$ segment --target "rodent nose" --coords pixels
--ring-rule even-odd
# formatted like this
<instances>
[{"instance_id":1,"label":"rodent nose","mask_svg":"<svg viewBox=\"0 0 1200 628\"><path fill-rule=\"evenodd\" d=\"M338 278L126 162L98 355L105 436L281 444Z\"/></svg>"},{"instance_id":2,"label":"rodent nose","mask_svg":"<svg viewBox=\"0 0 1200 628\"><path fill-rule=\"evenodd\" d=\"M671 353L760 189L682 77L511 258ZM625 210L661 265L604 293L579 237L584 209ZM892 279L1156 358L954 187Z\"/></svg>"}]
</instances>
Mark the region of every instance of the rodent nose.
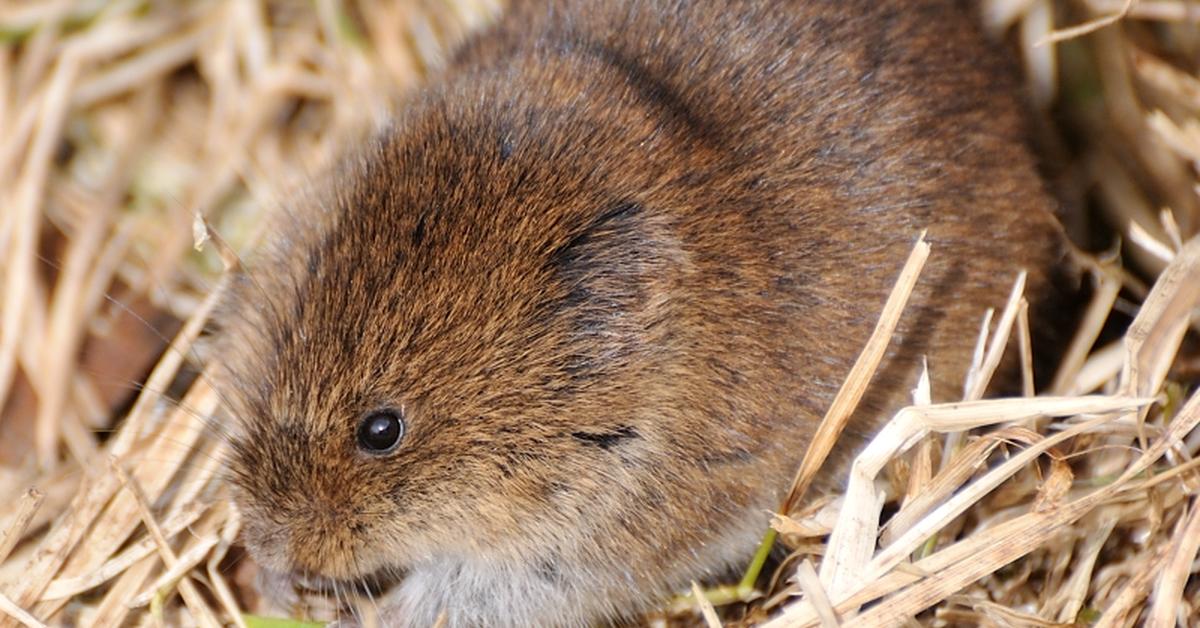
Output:
<instances>
[{"instance_id":1,"label":"rodent nose","mask_svg":"<svg viewBox=\"0 0 1200 628\"><path fill-rule=\"evenodd\" d=\"M352 522L345 510L340 508L323 508L314 504L297 514L287 530L280 532L279 543L285 544L289 570L306 574L317 582L323 577L338 579L353 576L345 554L353 545Z\"/></svg>"}]
</instances>

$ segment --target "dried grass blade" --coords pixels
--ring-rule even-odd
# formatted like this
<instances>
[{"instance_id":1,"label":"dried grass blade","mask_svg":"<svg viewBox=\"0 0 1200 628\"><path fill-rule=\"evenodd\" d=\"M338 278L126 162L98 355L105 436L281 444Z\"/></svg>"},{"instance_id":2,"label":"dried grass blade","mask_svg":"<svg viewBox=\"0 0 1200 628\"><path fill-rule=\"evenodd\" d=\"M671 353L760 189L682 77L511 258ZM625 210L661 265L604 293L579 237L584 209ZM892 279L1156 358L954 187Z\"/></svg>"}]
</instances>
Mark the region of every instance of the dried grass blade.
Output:
<instances>
[{"instance_id":1,"label":"dried grass blade","mask_svg":"<svg viewBox=\"0 0 1200 628\"><path fill-rule=\"evenodd\" d=\"M1114 516L1101 515L1099 524L1093 527L1089 526L1090 533L1086 535L1081 548L1076 552L1076 560L1070 569L1068 578L1046 602L1041 609L1041 616L1055 616L1057 621L1065 623L1074 621L1078 616L1087 598L1094 570L1101 551L1115 528L1118 520Z\"/></svg>"},{"instance_id":2,"label":"dried grass blade","mask_svg":"<svg viewBox=\"0 0 1200 628\"><path fill-rule=\"evenodd\" d=\"M1180 526L1167 548L1167 559L1163 569L1159 574L1155 584L1152 602L1146 623L1147 628L1173 628L1176 624L1176 617L1182 601L1185 586L1192 572L1192 565L1200 548L1200 502L1194 498L1186 520L1186 524Z\"/></svg>"},{"instance_id":3,"label":"dried grass blade","mask_svg":"<svg viewBox=\"0 0 1200 628\"><path fill-rule=\"evenodd\" d=\"M897 414L871 441L853 463L844 505L829 541L821 572L822 580L831 596L838 599L848 592L861 589L865 582L896 565L932 532L917 525L902 536L903 545L884 550L873 561L870 556L875 546L882 496L874 489L874 479L887 462L930 431L953 431L969 429L987 424L1044 415L1057 416L1078 414L1126 412L1147 402L1125 398L1087 397L1074 399L1053 398L988 400L906 408ZM1010 461L977 482L972 488L940 507L922 521L938 520L938 527L947 523L1040 452L1035 446L1015 457L1021 464ZM1088 423L1099 424L1111 419L1101 418ZM1061 442L1062 434L1052 437L1052 442Z\"/></svg>"},{"instance_id":4,"label":"dried grass blade","mask_svg":"<svg viewBox=\"0 0 1200 628\"><path fill-rule=\"evenodd\" d=\"M102 564L93 571L79 576L59 578L50 583L42 595L42 600L49 600L70 597L89 590L119 575L142 559L153 554L155 550L154 541L149 538L144 538L128 547ZM194 502L182 511L163 521L162 526L167 536L173 536L195 522L203 514L204 506Z\"/></svg>"},{"instance_id":5,"label":"dried grass blade","mask_svg":"<svg viewBox=\"0 0 1200 628\"><path fill-rule=\"evenodd\" d=\"M702 617L707 628L721 628L721 622L712 603L708 600L699 584L694 581L691 583L692 597Z\"/></svg>"},{"instance_id":6,"label":"dried grass blade","mask_svg":"<svg viewBox=\"0 0 1200 628\"><path fill-rule=\"evenodd\" d=\"M32 615L18 606L10 599L2 593L0 593L0 613L6 614L28 628L46 628L46 624L42 623Z\"/></svg>"},{"instance_id":7,"label":"dried grass blade","mask_svg":"<svg viewBox=\"0 0 1200 628\"><path fill-rule=\"evenodd\" d=\"M45 495L35 488L29 488L21 497L17 506L16 511L0 540L0 563L7 558L24 534L28 526L44 500Z\"/></svg>"},{"instance_id":8,"label":"dried grass blade","mask_svg":"<svg viewBox=\"0 0 1200 628\"><path fill-rule=\"evenodd\" d=\"M243 613L234 594L226 581L225 574L221 573L219 568L229 549L235 541L240 530L241 516L235 505L231 502L228 510L229 514L224 522L220 537L220 543L210 555L206 568L210 583L217 598L226 612L238 628L247 628Z\"/></svg>"},{"instance_id":9,"label":"dried grass blade","mask_svg":"<svg viewBox=\"0 0 1200 628\"><path fill-rule=\"evenodd\" d=\"M885 547L893 544L895 540L910 529L933 508L940 503L971 477L986 460L993 450L1003 442L999 439L979 438L971 441L955 452L953 457L938 474L928 481L920 492L910 492L908 500L889 521L880 539L881 546ZM924 440L923 445L930 441Z\"/></svg>"},{"instance_id":10,"label":"dried grass blade","mask_svg":"<svg viewBox=\"0 0 1200 628\"><path fill-rule=\"evenodd\" d=\"M1200 300L1200 236L1190 240L1158 279L1125 336L1125 346L1129 357L1121 376L1122 388L1126 393L1143 396L1155 394L1162 385L1189 323L1191 312Z\"/></svg>"},{"instance_id":11,"label":"dried grass blade","mask_svg":"<svg viewBox=\"0 0 1200 628\"><path fill-rule=\"evenodd\" d=\"M4 315L0 331L4 340L0 348L0 372L11 378L11 362L16 359L17 345L21 339L29 340L21 322L29 314L30 306L27 302L34 294L35 269L34 264L40 220L39 207L49 175L54 152L59 140L68 109L69 94L80 70L77 56L67 53L59 59L52 78L42 97L32 143L23 160L21 176L17 183L10 208L16 228L11 232L7 260L9 274L4 299ZM44 468L50 468L57 452L59 427L55 417L41 416L36 423L35 448L39 463ZM0 407L3 403L10 381L0 381ZM26 373L34 382L34 387L39 388L41 373Z\"/></svg>"},{"instance_id":12,"label":"dried grass blade","mask_svg":"<svg viewBox=\"0 0 1200 628\"><path fill-rule=\"evenodd\" d=\"M1022 385L1022 396L1032 397L1036 394L1033 361L1032 343L1029 314L1029 303L1024 297L1021 301L1018 317L1018 348L1020 360Z\"/></svg>"},{"instance_id":13,"label":"dried grass blade","mask_svg":"<svg viewBox=\"0 0 1200 628\"><path fill-rule=\"evenodd\" d=\"M1069 429L1044 439L1022 450L962 490L918 521L891 544L882 548L866 569L867 577L878 577L901 562L939 529L960 515L1007 479L1030 463L1050 448L1082 433L1089 431L1116 417L1106 416L1076 425Z\"/></svg>"},{"instance_id":14,"label":"dried grass blade","mask_svg":"<svg viewBox=\"0 0 1200 628\"><path fill-rule=\"evenodd\" d=\"M1115 628L1119 626L1131 625L1139 611L1136 607L1145 597L1155 575L1159 573L1168 561L1169 544L1164 544L1143 561L1145 566L1133 572L1116 597L1108 604L1099 620L1094 623L1095 628Z\"/></svg>"},{"instance_id":15,"label":"dried grass blade","mask_svg":"<svg viewBox=\"0 0 1200 628\"><path fill-rule=\"evenodd\" d=\"M73 94L73 101L76 106L87 107L99 101L113 97L138 86L154 81L164 74L186 63L195 56L197 49L208 35L206 28L159 43L154 48L146 49L80 84Z\"/></svg>"},{"instance_id":16,"label":"dried grass blade","mask_svg":"<svg viewBox=\"0 0 1200 628\"><path fill-rule=\"evenodd\" d=\"M1073 391L1082 394L1091 394L1109 382L1114 381L1124 367L1126 356L1125 348L1122 341L1115 341L1098 350L1091 355L1079 370L1074 383L1071 387Z\"/></svg>"},{"instance_id":17,"label":"dried grass blade","mask_svg":"<svg viewBox=\"0 0 1200 628\"><path fill-rule=\"evenodd\" d=\"M174 565L158 576L150 586L127 604L132 608L137 608L149 605L154 597L158 595L160 591L168 589L176 582L182 585L187 574L204 560L220 540L218 536L209 536L200 539L192 546L178 556Z\"/></svg>"},{"instance_id":18,"label":"dried grass blade","mask_svg":"<svg viewBox=\"0 0 1200 628\"><path fill-rule=\"evenodd\" d=\"M783 515L790 512L798 500L802 498L864 393L872 375L882 359L903 310L929 255L930 248L923 231L918 238L884 306L880 319L814 435L780 510Z\"/></svg>"},{"instance_id":19,"label":"dried grass blade","mask_svg":"<svg viewBox=\"0 0 1200 628\"><path fill-rule=\"evenodd\" d=\"M169 572L177 568L179 561L153 514L148 498L135 479L125 472L114 458L110 466L128 492L133 495L143 524L156 544L160 558L167 567ZM215 617L208 605L190 580L185 578L176 582L179 592L198 623L207 628L220 628L221 624Z\"/></svg>"},{"instance_id":20,"label":"dried grass blade","mask_svg":"<svg viewBox=\"0 0 1200 628\"><path fill-rule=\"evenodd\" d=\"M965 400L972 401L982 398L994 375L1001 361L1014 325L1023 295L1027 277L1027 273L1023 270L1018 276L1011 290L1009 298L998 322L995 333L991 337L985 358L979 370L971 374L970 380Z\"/></svg>"},{"instance_id":21,"label":"dried grass blade","mask_svg":"<svg viewBox=\"0 0 1200 628\"><path fill-rule=\"evenodd\" d=\"M1075 385L1078 375L1112 310L1121 289L1121 282L1115 274L1101 271L1098 275L1100 282L1068 347L1050 388L1051 394L1058 395L1065 395L1079 392Z\"/></svg>"},{"instance_id":22,"label":"dried grass blade","mask_svg":"<svg viewBox=\"0 0 1200 628\"><path fill-rule=\"evenodd\" d=\"M936 574L921 583L926 587L910 600L906 591L904 605L886 604L863 615L877 617L884 612L894 623L916 613L973 581L1034 549L1045 537L1048 531L1077 519L1114 492L1116 487L1108 486L1089 496L1046 512L1031 513L1000 524L985 533L973 536L952 545L915 564L918 573ZM1085 397L990 400L902 410L867 447L873 454L864 451L856 461L856 466L866 458L890 458L887 449L900 449L906 440L900 436L920 426L930 429L958 429L1043 415L1091 414L1127 412L1149 401L1126 398ZM864 604L920 580L912 571L897 569L847 589L829 590L839 613L850 612ZM787 607L780 616L765 625L772 627L812 625L816 618L810 605L805 600ZM1167 449L1160 441L1139 460L1147 466ZM862 581L869 572L865 562L856 573L849 569L842 582ZM1172 436L1187 426L1186 422L1172 425ZM1146 469L1136 467L1126 472L1125 479ZM842 517L853 516L845 506L837 524L842 526ZM860 480L862 476L852 476L851 489ZM1196 412L1191 422L1200 422L1200 412ZM965 417L950 417L956 410ZM1200 394L1192 400L1200 406ZM837 547L831 538L830 550ZM846 504L852 502L848 490Z\"/></svg>"},{"instance_id":23,"label":"dried grass blade","mask_svg":"<svg viewBox=\"0 0 1200 628\"><path fill-rule=\"evenodd\" d=\"M58 521L43 540L25 571L30 576L22 581L12 598L19 607L31 607L40 597L45 588L62 567L70 554L74 550L93 522L120 486L112 474L102 474L98 476L85 478L67 510L67 514ZM0 626L11 625L0 621Z\"/></svg>"},{"instance_id":24,"label":"dried grass blade","mask_svg":"<svg viewBox=\"0 0 1200 628\"><path fill-rule=\"evenodd\" d=\"M886 625L923 610L985 574L990 573L1026 554L1046 541L1055 530L1074 521L1122 489L1132 478L1146 470L1170 448L1178 443L1200 423L1200 392L1196 392L1160 439L1123 472L1116 482L1076 500L1047 511L1029 513L972 537L917 563L919 567L934 575L906 589L904 594L895 598L888 604L874 608L860 618L861 626ZM953 549L947 558L958 558L951 564L932 560ZM1136 590L1131 588L1129 596L1135 596ZM1120 607L1115 605L1111 610L1115 613ZM840 612L844 605L839 603L837 607Z\"/></svg>"},{"instance_id":25,"label":"dried grass blade","mask_svg":"<svg viewBox=\"0 0 1200 628\"><path fill-rule=\"evenodd\" d=\"M217 405L216 395L202 378L194 384L180 404L148 445L149 449L163 455L150 462L143 459L132 472L140 488L157 500L204 432L204 423L185 408L191 408L202 416L210 416ZM114 492L111 503L103 513L94 513L81 523L91 527L88 544L77 551L61 568L62 577L76 577L93 571L111 557L133 531L139 521L139 507L130 491ZM117 476L112 472L102 476L115 482ZM118 438L131 427L127 422ZM47 607L56 603L46 602ZM59 573L56 569L51 575Z\"/></svg>"},{"instance_id":26,"label":"dried grass blade","mask_svg":"<svg viewBox=\"0 0 1200 628\"><path fill-rule=\"evenodd\" d=\"M128 602L140 589L160 562L156 555L149 555L124 571L109 587L104 597L98 605L92 619L92 628L118 628L130 623L127 619L131 611Z\"/></svg>"},{"instance_id":27,"label":"dried grass blade","mask_svg":"<svg viewBox=\"0 0 1200 628\"><path fill-rule=\"evenodd\" d=\"M809 559L804 559L797 567L795 578L798 586L816 610L822 628L837 628L839 624L837 615L814 567Z\"/></svg>"},{"instance_id":28,"label":"dried grass blade","mask_svg":"<svg viewBox=\"0 0 1200 628\"><path fill-rule=\"evenodd\" d=\"M1046 46L1041 43L1051 34L1054 27L1054 3L1050 0L1033 0L1019 26L1020 43L1023 54L1026 79L1032 93L1034 104L1043 108L1049 106L1056 96L1058 84L1058 64L1056 52L1053 46Z\"/></svg>"},{"instance_id":29,"label":"dried grass blade","mask_svg":"<svg viewBox=\"0 0 1200 628\"><path fill-rule=\"evenodd\" d=\"M1079 25L1055 31L1045 38L1037 43L1039 47L1083 36L1120 21L1128 14L1135 0L1124 0L1123 6L1115 13L1095 19Z\"/></svg>"}]
</instances>

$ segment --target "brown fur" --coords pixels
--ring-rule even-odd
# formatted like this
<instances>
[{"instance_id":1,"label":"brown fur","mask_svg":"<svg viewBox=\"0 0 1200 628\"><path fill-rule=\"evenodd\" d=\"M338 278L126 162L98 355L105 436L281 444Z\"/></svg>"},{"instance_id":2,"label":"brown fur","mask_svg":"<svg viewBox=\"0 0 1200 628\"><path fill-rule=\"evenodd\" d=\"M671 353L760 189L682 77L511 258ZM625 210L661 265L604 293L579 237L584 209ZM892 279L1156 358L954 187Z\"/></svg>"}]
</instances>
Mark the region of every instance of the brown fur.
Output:
<instances>
[{"instance_id":1,"label":"brown fur","mask_svg":"<svg viewBox=\"0 0 1200 628\"><path fill-rule=\"evenodd\" d=\"M1044 289L1063 248L1049 199L1023 145L1020 109L1006 62L982 43L968 11L952 0L719 1L521 2L495 27L470 42L443 76L403 109L391 127L349 159L322 196L289 212L274 248L240 285L230 309L225 355L239 423L231 464L253 556L272 569L351 580L371 574L407 574L384 605L391 622L428 623L444 609L453 625L579 625L642 610L690 582L746 560L803 455L816 424L857 356L918 233L927 227L933 253L888 356L838 452L844 460L886 415L906 402L923 355L928 355L936 399L956 398L983 310L1001 305L1019 269L1028 268L1033 295ZM381 407L403 408L408 431L397 451L378 458L357 451L354 431L363 414Z\"/></svg>"}]
</instances>

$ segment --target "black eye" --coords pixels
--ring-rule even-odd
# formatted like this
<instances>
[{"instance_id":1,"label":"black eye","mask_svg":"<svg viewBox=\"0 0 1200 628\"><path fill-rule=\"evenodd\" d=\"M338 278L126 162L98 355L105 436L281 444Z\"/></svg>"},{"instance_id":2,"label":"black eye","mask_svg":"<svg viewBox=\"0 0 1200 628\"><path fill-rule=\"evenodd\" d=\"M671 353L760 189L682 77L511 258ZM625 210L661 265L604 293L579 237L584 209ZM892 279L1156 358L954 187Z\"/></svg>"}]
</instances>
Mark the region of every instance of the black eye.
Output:
<instances>
[{"instance_id":1,"label":"black eye","mask_svg":"<svg viewBox=\"0 0 1200 628\"><path fill-rule=\"evenodd\" d=\"M357 432L357 440L360 449L371 454L381 454L386 453L394 449L401 439L404 433L404 424L399 412L392 410L383 410L370 413L360 423Z\"/></svg>"}]
</instances>

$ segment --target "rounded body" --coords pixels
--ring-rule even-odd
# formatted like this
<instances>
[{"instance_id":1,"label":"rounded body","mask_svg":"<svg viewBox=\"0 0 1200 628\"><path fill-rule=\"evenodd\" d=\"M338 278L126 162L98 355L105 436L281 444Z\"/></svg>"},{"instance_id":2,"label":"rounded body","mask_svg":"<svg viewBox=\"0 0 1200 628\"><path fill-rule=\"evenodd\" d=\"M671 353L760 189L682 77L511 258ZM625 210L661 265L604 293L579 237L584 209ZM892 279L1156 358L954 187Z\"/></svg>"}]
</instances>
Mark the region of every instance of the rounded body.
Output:
<instances>
[{"instance_id":1,"label":"rounded body","mask_svg":"<svg viewBox=\"0 0 1200 628\"><path fill-rule=\"evenodd\" d=\"M906 398L927 355L936 399L956 398L985 308L1001 306L1019 270L1030 270L1030 294L1039 294L1063 250L1051 203L1022 140L1021 112L1007 62L983 42L964 3L947 1L530 1L516 2L498 24L467 43L445 72L401 110L391 127L353 154L318 196L291 207L275 242L238 286L227 313L226 384L238 420L231 463L252 555L270 569L342 581L387 580L397 583L380 603L389 624L430 625L443 611L451 625L585 625L638 612L697 580L745 563L792 478L814 430L864 343L917 235L926 228L933 253L873 385L835 453L843 462ZM381 410L403 417L403 436L389 452L367 451L356 437L363 418Z\"/></svg>"}]
</instances>

